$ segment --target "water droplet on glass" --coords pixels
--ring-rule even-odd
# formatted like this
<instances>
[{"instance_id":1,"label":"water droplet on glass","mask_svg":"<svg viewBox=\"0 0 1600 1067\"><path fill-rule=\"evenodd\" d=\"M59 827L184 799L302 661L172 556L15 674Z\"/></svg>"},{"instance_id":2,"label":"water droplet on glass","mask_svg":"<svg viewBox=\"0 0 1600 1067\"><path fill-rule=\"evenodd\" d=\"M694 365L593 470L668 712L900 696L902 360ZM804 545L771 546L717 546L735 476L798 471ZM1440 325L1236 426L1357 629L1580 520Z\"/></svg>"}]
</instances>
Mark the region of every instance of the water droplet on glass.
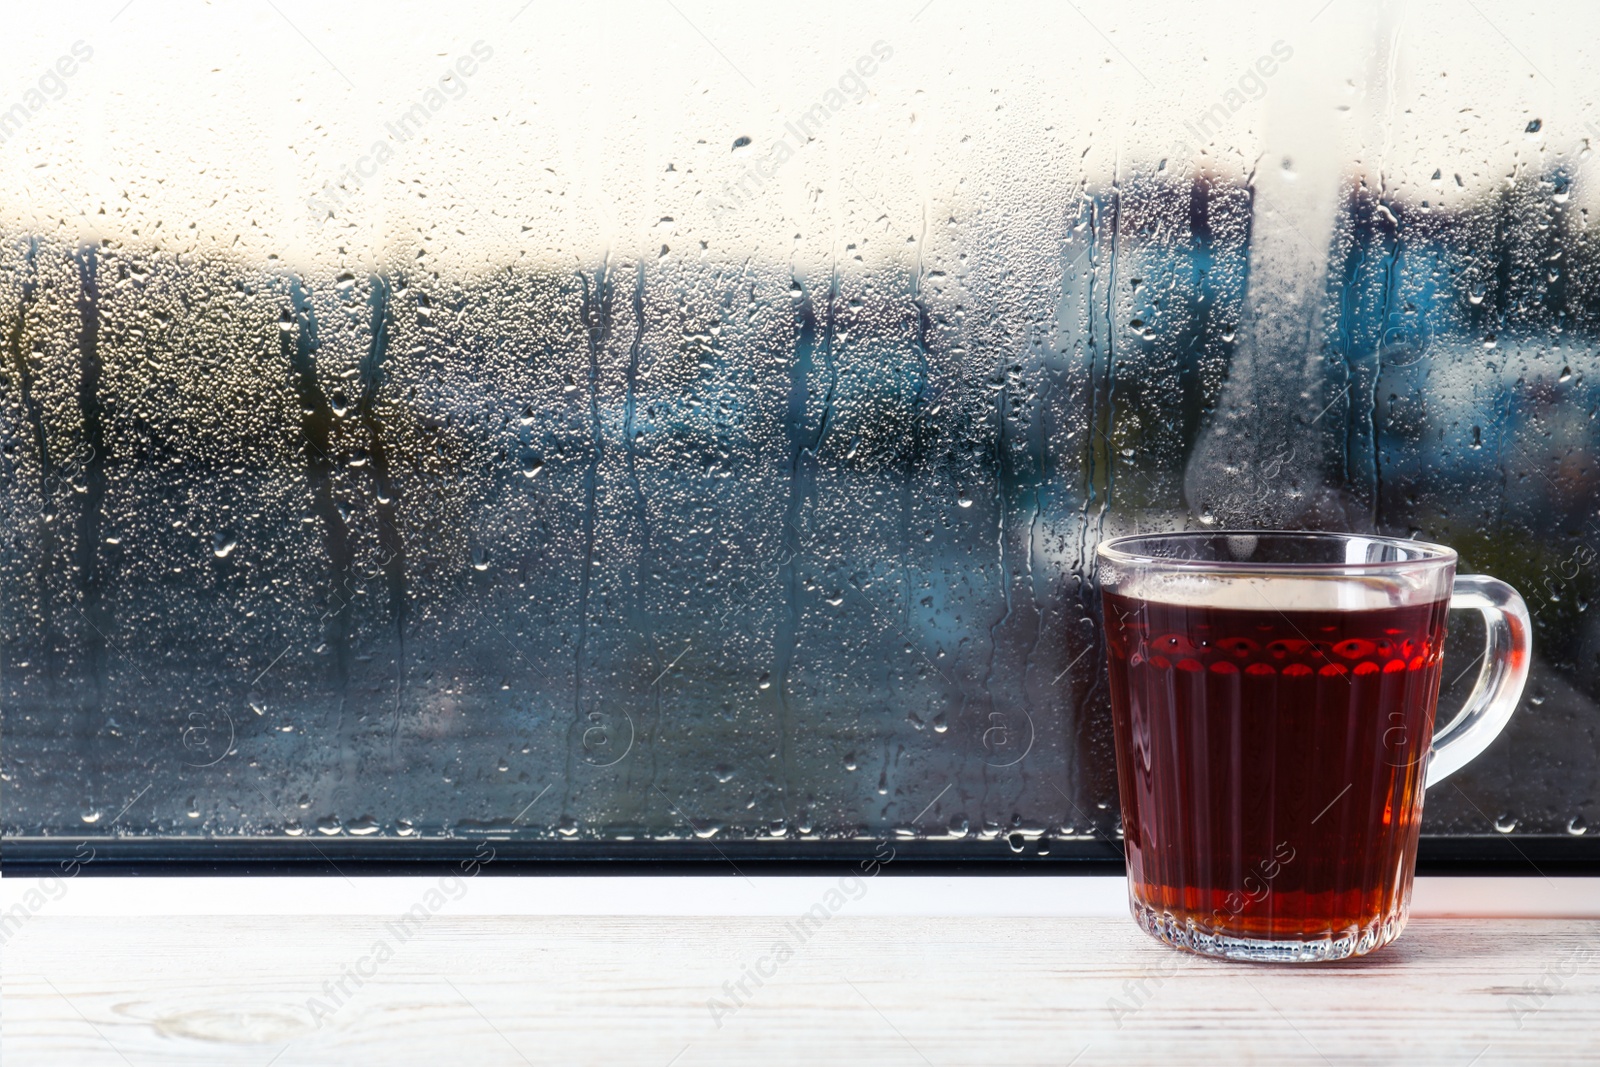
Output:
<instances>
[{"instance_id":1,"label":"water droplet on glass","mask_svg":"<svg viewBox=\"0 0 1600 1067\"><path fill-rule=\"evenodd\" d=\"M1494 829L1498 832L1504 834L1508 834L1514 831L1517 825L1517 819L1508 815L1502 815L1494 821Z\"/></svg>"},{"instance_id":2,"label":"water droplet on glass","mask_svg":"<svg viewBox=\"0 0 1600 1067\"><path fill-rule=\"evenodd\" d=\"M1566 829L1569 834L1576 836L1581 836L1585 834L1587 830L1587 826L1586 822L1582 816L1574 816L1568 823Z\"/></svg>"},{"instance_id":3,"label":"water droplet on glass","mask_svg":"<svg viewBox=\"0 0 1600 1067\"><path fill-rule=\"evenodd\" d=\"M520 470L524 477L532 478L543 469L544 461L537 453L529 452L523 452L520 461Z\"/></svg>"},{"instance_id":4,"label":"water droplet on glass","mask_svg":"<svg viewBox=\"0 0 1600 1067\"><path fill-rule=\"evenodd\" d=\"M967 492L962 491L958 497L957 503L960 508L970 508L974 502L972 498Z\"/></svg>"},{"instance_id":5,"label":"water droplet on glass","mask_svg":"<svg viewBox=\"0 0 1600 1067\"><path fill-rule=\"evenodd\" d=\"M483 546L474 546L471 551L471 564L474 569L481 571L487 570L489 565L488 558L488 550Z\"/></svg>"},{"instance_id":6,"label":"water droplet on glass","mask_svg":"<svg viewBox=\"0 0 1600 1067\"><path fill-rule=\"evenodd\" d=\"M101 819L103 812L97 809L91 809L81 813L80 817L82 821L87 824L92 824L96 823Z\"/></svg>"},{"instance_id":7,"label":"water droplet on glass","mask_svg":"<svg viewBox=\"0 0 1600 1067\"><path fill-rule=\"evenodd\" d=\"M225 558L233 552L237 543L235 536L229 531L223 530L216 533L213 540L213 553L218 558Z\"/></svg>"}]
</instances>

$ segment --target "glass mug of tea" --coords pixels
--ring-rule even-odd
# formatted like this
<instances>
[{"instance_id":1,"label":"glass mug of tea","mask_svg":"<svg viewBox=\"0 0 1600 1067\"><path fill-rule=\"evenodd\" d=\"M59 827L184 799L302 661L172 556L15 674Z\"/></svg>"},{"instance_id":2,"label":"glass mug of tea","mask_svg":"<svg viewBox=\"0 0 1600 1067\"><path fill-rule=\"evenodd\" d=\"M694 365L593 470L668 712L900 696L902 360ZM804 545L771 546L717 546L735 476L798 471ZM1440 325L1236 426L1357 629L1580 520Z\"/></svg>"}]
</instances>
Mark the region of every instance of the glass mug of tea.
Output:
<instances>
[{"instance_id":1,"label":"glass mug of tea","mask_svg":"<svg viewBox=\"0 0 1600 1067\"><path fill-rule=\"evenodd\" d=\"M1530 665L1530 626L1525 604L1510 586L1486 576L1455 576L1456 553L1447 547L1400 539L1342 533L1226 531L1125 536L1106 541L1097 550L1109 656L1110 688L1131 909L1142 927L1162 941L1207 955L1272 962L1333 960L1368 953L1398 937L1407 918L1424 791L1474 759L1498 735L1517 705ZM1462 711L1434 734L1446 619L1450 609L1477 609L1487 622L1487 645L1475 689Z\"/></svg>"}]
</instances>

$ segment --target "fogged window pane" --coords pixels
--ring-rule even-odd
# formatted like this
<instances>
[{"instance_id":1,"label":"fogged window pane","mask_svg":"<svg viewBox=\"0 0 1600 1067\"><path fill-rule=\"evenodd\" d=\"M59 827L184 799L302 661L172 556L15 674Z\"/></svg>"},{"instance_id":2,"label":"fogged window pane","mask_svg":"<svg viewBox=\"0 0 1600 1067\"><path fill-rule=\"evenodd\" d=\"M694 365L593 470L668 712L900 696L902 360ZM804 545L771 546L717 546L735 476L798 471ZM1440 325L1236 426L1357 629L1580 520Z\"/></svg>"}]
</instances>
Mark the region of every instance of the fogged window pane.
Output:
<instances>
[{"instance_id":1,"label":"fogged window pane","mask_svg":"<svg viewBox=\"0 0 1600 1067\"><path fill-rule=\"evenodd\" d=\"M489 832L553 841L821 843L897 833L987 849L1115 838L1118 815L1091 549L1117 532L1233 525L1371 530L1443 541L1528 596L1538 627L1533 682L1504 738L1427 802L1432 834L1581 834L1596 814L1599 527L1594 351L1600 320L1600 260L1591 231L1595 79L1579 48L1592 16L1338 2L1319 12L1092 6L994 11L937 3L764 12L708 3L581 9L470 7L390 18L308 5L198 11L180 25L141 4L115 16L30 12L0 152L4 558L4 831L12 837L436 837ZM1446 673L1446 713L1470 686L1482 634L1460 619Z\"/></svg>"}]
</instances>

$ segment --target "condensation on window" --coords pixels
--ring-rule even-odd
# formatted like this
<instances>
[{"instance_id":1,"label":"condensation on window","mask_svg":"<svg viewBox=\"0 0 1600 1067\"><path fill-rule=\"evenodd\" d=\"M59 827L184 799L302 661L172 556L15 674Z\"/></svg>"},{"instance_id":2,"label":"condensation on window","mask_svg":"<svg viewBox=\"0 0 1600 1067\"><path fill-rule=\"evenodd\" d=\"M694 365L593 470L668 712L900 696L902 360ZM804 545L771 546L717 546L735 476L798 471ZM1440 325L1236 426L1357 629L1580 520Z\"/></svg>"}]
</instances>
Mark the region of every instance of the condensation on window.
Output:
<instances>
[{"instance_id":1,"label":"condensation on window","mask_svg":"<svg viewBox=\"0 0 1600 1067\"><path fill-rule=\"evenodd\" d=\"M1196 13L1181 6L981 9L936 2L760 13L724 3L608 9L472 8L371 26L360 13L302 5L207 11L180 27L138 4L104 23L73 12L31 12L0 108L0 397L5 835L19 839L447 838L485 832L537 841L792 843L793 848L886 835L1036 851L1116 837L1117 803L1091 550L1102 537L1139 530L1242 526L1373 531L1440 541L1524 592L1536 620L1534 675L1505 737L1428 800L1427 833L1583 835L1598 814L1600 435L1600 252L1591 233L1597 77L1578 49L1593 11L1527 19L1499 6L1315 4ZM1471 685L1482 632L1455 620L1441 716Z\"/></svg>"}]
</instances>

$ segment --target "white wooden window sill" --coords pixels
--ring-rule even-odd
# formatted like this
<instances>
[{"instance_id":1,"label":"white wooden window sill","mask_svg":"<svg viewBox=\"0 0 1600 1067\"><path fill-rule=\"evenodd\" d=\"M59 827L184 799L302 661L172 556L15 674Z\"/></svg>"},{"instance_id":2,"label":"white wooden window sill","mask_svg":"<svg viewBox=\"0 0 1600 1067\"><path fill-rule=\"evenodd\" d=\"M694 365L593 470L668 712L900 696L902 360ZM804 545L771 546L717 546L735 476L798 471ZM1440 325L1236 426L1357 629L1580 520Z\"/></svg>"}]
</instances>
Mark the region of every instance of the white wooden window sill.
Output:
<instances>
[{"instance_id":1,"label":"white wooden window sill","mask_svg":"<svg viewBox=\"0 0 1600 1067\"><path fill-rule=\"evenodd\" d=\"M834 877L494 877L442 883L439 878L80 878L52 886L29 879L3 879L5 1064L245 1064L254 1065L629 1063L656 1065L872 1062L886 1064L1390 1063L1467 1065L1595 1062L1600 1040L1600 878L1419 878L1410 927L1397 943L1363 960L1313 967L1230 964L1190 957L1153 942L1128 920L1120 878L883 876L854 887ZM826 918L796 926L820 905Z\"/></svg>"}]
</instances>

